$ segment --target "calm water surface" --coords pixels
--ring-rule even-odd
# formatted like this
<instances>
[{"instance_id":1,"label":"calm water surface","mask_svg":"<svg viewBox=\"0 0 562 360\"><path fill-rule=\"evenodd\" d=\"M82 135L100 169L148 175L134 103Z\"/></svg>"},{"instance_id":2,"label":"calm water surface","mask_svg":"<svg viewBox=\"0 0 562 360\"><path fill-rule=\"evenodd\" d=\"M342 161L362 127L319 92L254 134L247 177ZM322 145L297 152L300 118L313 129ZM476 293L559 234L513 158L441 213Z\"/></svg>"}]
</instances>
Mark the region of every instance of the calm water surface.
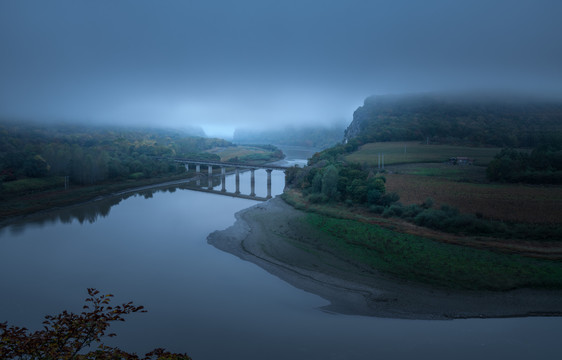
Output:
<instances>
[{"instance_id":1,"label":"calm water surface","mask_svg":"<svg viewBox=\"0 0 562 360\"><path fill-rule=\"evenodd\" d=\"M206 236L213 231L226 228L234 222L234 213L258 203L254 201L169 187L158 191L152 190L99 201L30 218L26 221L0 230L0 320L34 329L40 327L43 316L67 309L79 312L88 287L115 294L117 302L133 301L146 307L149 313L131 315L126 322L112 326L119 335L107 344L117 345L126 350L143 353L157 347L165 347L172 351L189 353L194 359L427 359L559 358L562 354L562 318L479 319L446 321L413 321L330 314L318 309L328 303L322 298L292 287L258 267L207 245ZM265 194L265 171L256 171L256 192ZM273 194L282 192L283 173L273 172ZM249 172L242 175L241 192L250 193ZM234 191L234 178L227 179L227 190Z\"/></svg>"}]
</instances>

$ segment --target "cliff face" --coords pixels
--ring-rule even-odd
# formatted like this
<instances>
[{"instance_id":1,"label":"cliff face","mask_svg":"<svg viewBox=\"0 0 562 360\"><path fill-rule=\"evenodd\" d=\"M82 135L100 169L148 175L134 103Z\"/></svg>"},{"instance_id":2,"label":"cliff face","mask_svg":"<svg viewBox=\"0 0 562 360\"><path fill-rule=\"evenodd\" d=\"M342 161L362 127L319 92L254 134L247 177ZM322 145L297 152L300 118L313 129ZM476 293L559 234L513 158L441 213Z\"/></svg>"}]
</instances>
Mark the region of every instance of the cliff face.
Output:
<instances>
[{"instance_id":1,"label":"cliff face","mask_svg":"<svg viewBox=\"0 0 562 360\"><path fill-rule=\"evenodd\" d=\"M344 134L344 142L346 142L355 137L359 136L361 132L362 129L361 124L361 119L362 117L358 115L358 111L359 112L364 108L361 106L355 111L353 115L353 119L349 126L345 129Z\"/></svg>"},{"instance_id":2,"label":"cliff face","mask_svg":"<svg viewBox=\"0 0 562 360\"><path fill-rule=\"evenodd\" d=\"M379 112L379 108L383 107L383 103L394 102L399 98L390 96L372 96L365 99L363 106L358 107L353 115L353 120L345 131L344 136L344 142L348 141L353 138L360 136L363 131L367 128L369 122L374 121L377 116L377 112Z\"/></svg>"}]
</instances>

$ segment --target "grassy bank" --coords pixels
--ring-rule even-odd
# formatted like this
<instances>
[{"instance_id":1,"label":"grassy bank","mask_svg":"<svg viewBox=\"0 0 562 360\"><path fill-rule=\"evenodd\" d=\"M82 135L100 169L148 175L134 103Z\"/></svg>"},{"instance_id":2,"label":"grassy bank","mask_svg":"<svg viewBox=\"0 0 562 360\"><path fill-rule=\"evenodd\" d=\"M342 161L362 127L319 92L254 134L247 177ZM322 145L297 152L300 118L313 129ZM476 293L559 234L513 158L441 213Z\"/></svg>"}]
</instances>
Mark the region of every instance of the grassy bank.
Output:
<instances>
[{"instance_id":1,"label":"grassy bank","mask_svg":"<svg viewBox=\"0 0 562 360\"><path fill-rule=\"evenodd\" d=\"M524 287L547 288L562 288L562 263L553 253L561 249L550 248L535 244L536 248L526 242L457 236L414 226L394 218L383 218L354 207L347 207L342 204L310 204L297 191L287 190L282 198L295 208L306 211L306 224L324 233L323 244L327 250L355 262L361 263L383 272L408 280L442 286L448 288L502 290Z\"/></svg>"},{"instance_id":2,"label":"grassy bank","mask_svg":"<svg viewBox=\"0 0 562 360\"><path fill-rule=\"evenodd\" d=\"M325 245L342 256L370 266L375 269L409 280L437 285L449 288L503 290L525 287L548 288L562 288L562 262L556 261L530 258L514 254L504 254L491 251L444 243L409 234L399 233L380 226L347 219L338 219L309 212L304 221L325 233Z\"/></svg>"}]
</instances>

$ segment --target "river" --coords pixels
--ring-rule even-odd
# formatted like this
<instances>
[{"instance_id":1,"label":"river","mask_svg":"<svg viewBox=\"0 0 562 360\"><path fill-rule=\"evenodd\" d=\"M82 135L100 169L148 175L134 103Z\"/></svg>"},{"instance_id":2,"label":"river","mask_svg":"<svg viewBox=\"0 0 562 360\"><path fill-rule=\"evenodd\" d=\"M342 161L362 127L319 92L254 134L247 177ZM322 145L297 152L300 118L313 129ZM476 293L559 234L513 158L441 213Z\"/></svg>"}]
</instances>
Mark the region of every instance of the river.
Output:
<instances>
[{"instance_id":1,"label":"river","mask_svg":"<svg viewBox=\"0 0 562 360\"><path fill-rule=\"evenodd\" d=\"M467 359L541 359L558 358L562 352L562 318L541 318L477 319L442 321L403 320L333 314L318 309L328 304L326 300L293 287L255 265L210 246L206 239L209 233L233 225L235 212L254 205L256 201L193 191L178 185L140 191L29 217L0 230L0 320L38 330L44 315L58 313L64 309L79 312L88 287L94 287L105 293L115 293L115 302L132 301L147 308L148 313L131 315L125 322L111 326L118 336L105 342L140 354L160 346L176 352L186 352L196 360L227 359L437 359L444 358ZM266 191L266 171L256 171L256 194L263 197ZM283 192L283 172L273 171L273 195ZM250 193L249 172L241 175L241 193ZM234 191L234 178L227 178L227 191ZM303 163L302 159L288 157L287 162Z\"/></svg>"}]
</instances>

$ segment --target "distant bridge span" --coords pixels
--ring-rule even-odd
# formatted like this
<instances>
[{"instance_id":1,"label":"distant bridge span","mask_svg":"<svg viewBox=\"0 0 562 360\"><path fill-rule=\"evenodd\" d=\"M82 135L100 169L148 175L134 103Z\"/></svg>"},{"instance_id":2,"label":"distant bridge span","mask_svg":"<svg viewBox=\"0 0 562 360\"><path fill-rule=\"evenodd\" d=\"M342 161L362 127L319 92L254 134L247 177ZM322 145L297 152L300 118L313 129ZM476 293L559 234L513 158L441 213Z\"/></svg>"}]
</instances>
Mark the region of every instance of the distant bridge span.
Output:
<instances>
[{"instance_id":1,"label":"distant bridge span","mask_svg":"<svg viewBox=\"0 0 562 360\"><path fill-rule=\"evenodd\" d=\"M259 165L255 165L243 163L222 162L216 161L207 161L191 159L179 158L172 159L176 162L187 164L213 166L224 168L255 169L253 170L260 169L265 169L285 171L289 168L287 167L278 166L265 164Z\"/></svg>"},{"instance_id":2,"label":"distant bridge span","mask_svg":"<svg viewBox=\"0 0 562 360\"><path fill-rule=\"evenodd\" d=\"M212 180L213 174L213 167L220 167L221 171L221 180L222 188L220 192L226 195L249 198L263 201L271 198L271 173L273 170L286 171L288 167L277 166L268 164L256 165L249 164L211 161L207 161L192 159L173 158L174 161L185 165L188 171L190 165L195 165L196 174L201 174L201 165L208 167L208 188L204 191L216 193L219 191L213 190ZM255 178L254 173L256 169L265 169L267 173L267 198L257 197L255 193ZM241 169L247 170L251 170L251 192L248 196L240 193L240 178L239 174ZM227 193L225 184L226 168L234 168L235 176L236 191L233 193ZM197 185L200 185L200 179L197 179Z\"/></svg>"}]
</instances>

